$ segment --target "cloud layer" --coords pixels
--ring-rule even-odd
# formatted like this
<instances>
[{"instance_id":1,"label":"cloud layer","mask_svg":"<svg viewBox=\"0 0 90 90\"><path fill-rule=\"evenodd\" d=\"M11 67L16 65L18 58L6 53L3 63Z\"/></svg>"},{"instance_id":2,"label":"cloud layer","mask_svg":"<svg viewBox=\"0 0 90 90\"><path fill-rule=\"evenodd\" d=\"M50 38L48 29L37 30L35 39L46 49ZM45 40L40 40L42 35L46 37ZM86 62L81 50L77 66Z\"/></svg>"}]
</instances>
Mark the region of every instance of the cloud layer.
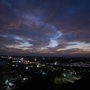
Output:
<instances>
[{"instance_id":1,"label":"cloud layer","mask_svg":"<svg viewBox=\"0 0 90 90\"><path fill-rule=\"evenodd\" d=\"M45 0L0 0L0 45L0 54L7 55L46 55L65 56L89 56L90 54L90 0Z\"/></svg>"}]
</instances>

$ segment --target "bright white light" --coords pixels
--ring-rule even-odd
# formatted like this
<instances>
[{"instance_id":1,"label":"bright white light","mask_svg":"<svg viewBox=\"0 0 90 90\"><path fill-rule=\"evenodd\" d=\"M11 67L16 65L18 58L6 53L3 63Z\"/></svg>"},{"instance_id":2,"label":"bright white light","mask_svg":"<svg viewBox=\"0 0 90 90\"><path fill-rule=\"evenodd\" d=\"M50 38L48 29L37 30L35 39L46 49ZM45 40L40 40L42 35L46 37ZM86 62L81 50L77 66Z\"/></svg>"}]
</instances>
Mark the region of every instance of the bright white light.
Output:
<instances>
[{"instance_id":1,"label":"bright white light","mask_svg":"<svg viewBox=\"0 0 90 90\"><path fill-rule=\"evenodd\" d=\"M29 78L23 78L24 81L28 79Z\"/></svg>"},{"instance_id":2,"label":"bright white light","mask_svg":"<svg viewBox=\"0 0 90 90\"><path fill-rule=\"evenodd\" d=\"M25 59L23 58L19 59L21 60Z\"/></svg>"},{"instance_id":3,"label":"bright white light","mask_svg":"<svg viewBox=\"0 0 90 90\"><path fill-rule=\"evenodd\" d=\"M14 84L10 82L9 81L9 86L13 86Z\"/></svg>"},{"instance_id":4,"label":"bright white light","mask_svg":"<svg viewBox=\"0 0 90 90\"><path fill-rule=\"evenodd\" d=\"M41 67L39 66L41 65L37 65L37 68Z\"/></svg>"},{"instance_id":5,"label":"bright white light","mask_svg":"<svg viewBox=\"0 0 90 90\"><path fill-rule=\"evenodd\" d=\"M28 70L28 67L26 67L26 70Z\"/></svg>"},{"instance_id":6,"label":"bright white light","mask_svg":"<svg viewBox=\"0 0 90 90\"><path fill-rule=\"evenodd\" d=\"M37 61L36 57L34 60Z\"/></svg>"},{"instance_id":7,"label":"bright white light","mask_svg":"<svg viewBox=\"0 0 90 90\"><path fill-rule=\"evenodd\" d=\"M54 65L58 65L58 64L57 60L54 64Z\"/></svg>"}]
</instances>

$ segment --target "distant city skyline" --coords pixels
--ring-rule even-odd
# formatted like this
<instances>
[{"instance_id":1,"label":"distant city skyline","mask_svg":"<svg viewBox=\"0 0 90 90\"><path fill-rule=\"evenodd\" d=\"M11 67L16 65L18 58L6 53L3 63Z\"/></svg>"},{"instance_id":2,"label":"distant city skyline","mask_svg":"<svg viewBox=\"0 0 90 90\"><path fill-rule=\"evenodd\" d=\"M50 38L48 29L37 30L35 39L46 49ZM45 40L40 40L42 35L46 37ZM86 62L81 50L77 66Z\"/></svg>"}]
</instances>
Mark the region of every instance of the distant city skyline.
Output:
<instances>
[{"instance_id":1,"label":"distant city skyline","mask_svg":"<svg viewBox=\"0 0 90 90\"><path fill-rule=\"evenodd\" d=\"M31 55L32 56L76 56L90 56L90 0L0 0L0 55L14 55L23 56L21 55L27 56Z\"/></svg>"}]
</instances>

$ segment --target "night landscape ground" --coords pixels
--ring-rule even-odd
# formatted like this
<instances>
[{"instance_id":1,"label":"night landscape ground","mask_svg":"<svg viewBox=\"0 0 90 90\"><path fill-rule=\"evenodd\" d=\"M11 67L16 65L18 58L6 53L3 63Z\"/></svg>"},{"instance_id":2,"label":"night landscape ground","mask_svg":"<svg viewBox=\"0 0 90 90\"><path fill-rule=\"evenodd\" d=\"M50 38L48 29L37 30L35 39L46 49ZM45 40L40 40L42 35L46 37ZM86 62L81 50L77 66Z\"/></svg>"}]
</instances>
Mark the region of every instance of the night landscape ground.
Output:
<instances>
[{"instance_id":1,"label":"night landscape ground","mask_svg":"<svg viewBox=\"0 0 90 90\"><path fill-rule=\"evenodd\" d=\"M85 89L89 90L90 88L90 58L88 58L82 57L84 58L78 57L39 57L41 56L36 57L32 56L32 57L17 56L10 57L12 56L1 56L0 59L0 90L34 90L67 90L67 89L72 90L85 90Z\"/></svg>"}]
</instances>

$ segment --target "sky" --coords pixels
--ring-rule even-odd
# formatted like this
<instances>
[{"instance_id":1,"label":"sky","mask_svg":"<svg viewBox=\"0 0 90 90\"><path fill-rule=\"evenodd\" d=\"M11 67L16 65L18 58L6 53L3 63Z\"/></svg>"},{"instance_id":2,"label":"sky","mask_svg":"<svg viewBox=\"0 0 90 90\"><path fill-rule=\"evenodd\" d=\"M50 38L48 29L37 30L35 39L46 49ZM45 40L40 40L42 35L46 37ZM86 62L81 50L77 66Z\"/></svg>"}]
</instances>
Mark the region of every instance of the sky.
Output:
<instances>
[{"instance_id":1,"label":"sky","mask_svg":"<svg viewBox=\"0 0 90 90\"><path fill-rule=\"evenodd\" d=\"M26 55L24 56L30 55L34 55L57 56L90 56L90 0L0 0L0 55Z\"/></svg>"}]
</instances>

